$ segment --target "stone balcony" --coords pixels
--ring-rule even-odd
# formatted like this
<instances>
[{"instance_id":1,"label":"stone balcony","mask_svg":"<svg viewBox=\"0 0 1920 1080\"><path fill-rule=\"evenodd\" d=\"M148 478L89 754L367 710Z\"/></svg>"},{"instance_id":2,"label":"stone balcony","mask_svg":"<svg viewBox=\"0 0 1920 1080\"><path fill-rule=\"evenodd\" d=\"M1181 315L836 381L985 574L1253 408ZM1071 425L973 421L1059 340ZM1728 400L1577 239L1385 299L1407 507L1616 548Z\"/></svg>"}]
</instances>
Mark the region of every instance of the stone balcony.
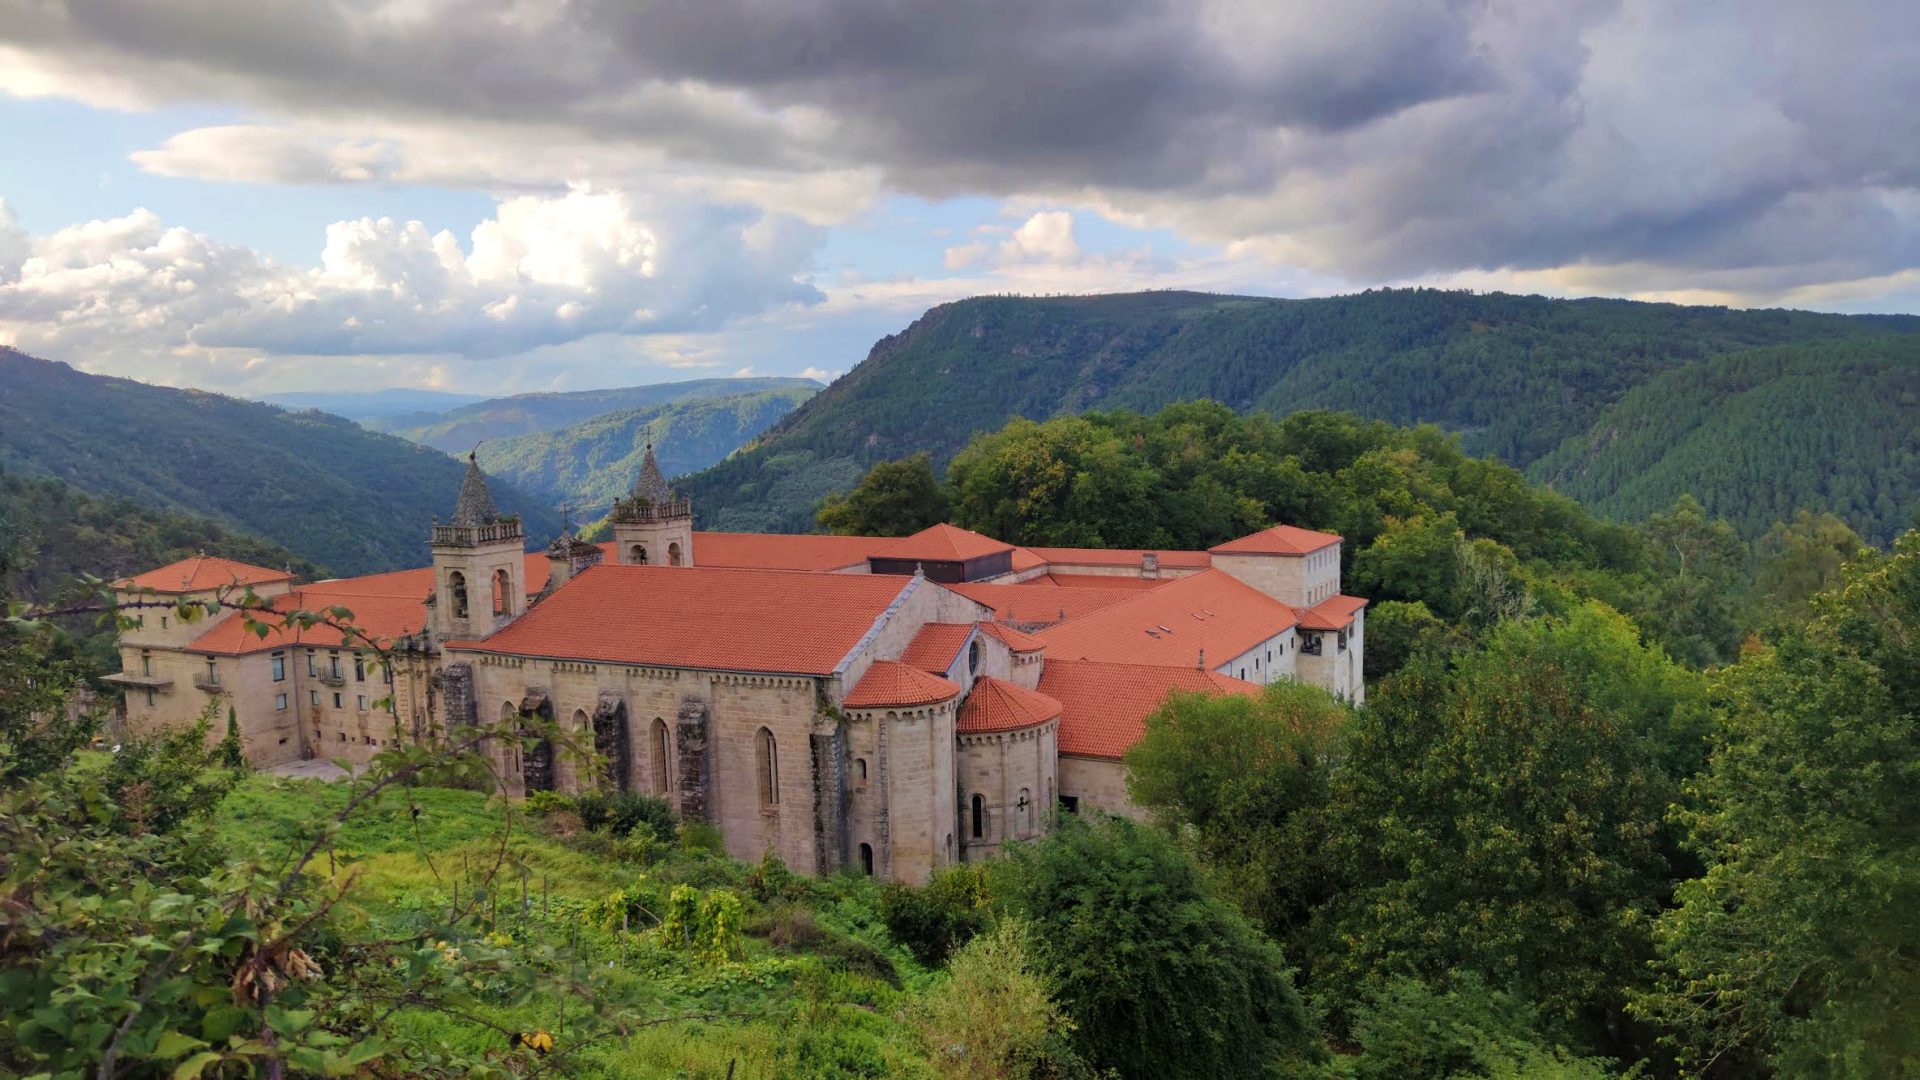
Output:
<instances>
[{"instance_id":1,"label":"stone balcony","mask_svg":"<svg viewBox=\"0 0 1920 1080\"><path fill-rule=\"evenodd\" d=\"M433 528L432 546L437 547L472 547L512 541L523 541L524 536L519 518L504 518L494 522L478 525L436 524Z\"/></svg>"},{"instance_id":2,"label":"stone balcony","mask_svg":"<svg viewBox=\"0 0 1920 1080\"><path fill-rule=\"evenodd\" d=\"M637 498L616 500L609 516L612 521L627 524L640 524L678 520L692 516L690 499L681 498L661 503L654 503Z\"/></svg>"}]
</instances>

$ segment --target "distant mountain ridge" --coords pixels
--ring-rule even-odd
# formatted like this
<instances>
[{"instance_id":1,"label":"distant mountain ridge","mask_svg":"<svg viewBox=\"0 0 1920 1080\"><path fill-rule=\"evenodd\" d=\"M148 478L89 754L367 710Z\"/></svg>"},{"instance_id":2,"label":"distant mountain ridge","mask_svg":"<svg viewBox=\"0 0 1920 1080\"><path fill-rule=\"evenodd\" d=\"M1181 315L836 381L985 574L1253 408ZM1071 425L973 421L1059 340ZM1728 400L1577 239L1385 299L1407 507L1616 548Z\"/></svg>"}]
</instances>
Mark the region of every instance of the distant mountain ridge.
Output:
<instances>
[{"instance_id":1,"label":"distant mountain ridge","mask_svg":"<svg viewBox=\"0 0 1920 1080\"><path fill-rule=\"evenodd\" d=\"M0 347L0 470L21 475L55 477L90 495L130 499L149 510L200 515L281 546L341 575L425 565L432 518L450 512L460 486L463 464L447 455L321 412L297 412L197 390L180 390L80 372L69 366ZM559 529L556 511L502 481L492 488L502 511L520 514L530 539L541 543Z\"/></svg>"},{"instance_id":2,"label":"distant mountain ridge","mask_svg":"<svg viewBox=\"0 0 1920 1080\"><path fill-rule=\"evenodd\" d=\"M1427 289L1392 289L1321 299L1296 300L1165 292L1046 298L982 297L941 305L875 345L865 360L742 452L683 482L708 529L805 530L824 495L851 487L872 463L928 449L939 467L975 433L996 430L1015 415L1034 419L1114 406L1150 411L1177 400L1212 397L1242 412L1334 408L1404 424L1431 422L1461 434L1466 448L1526 468L1583 432L1631 390L1672 369L1753 348L1830 342L1858 336L1920 333L1920 316L1840 316L1782 309L1747 311L1602 299L1567 300Z\"/></svg>"},{"instance_id":3,"label":"distant mountain ridge","mask_svg":"<svg viewBox=\"0 0 1920 1080\"><path fill-rule=\"evenodd\" d=\"M327 392L291 392L262 396L256 400L295 410L314 409L362 422L407 414L429 413L487 400L486 395L404 388L373 391Z\"/></svg>"},{"instance_id":4,"label":"distant mountain ridge","mask_svg":"<svg viewBox=\"0 0 1920 1080\"><path fill-rule=\"evenodd\" d=\"M772 377L701 379L630 387L568 392L522 394L484 400L438 412L411 412L367 421L372 429L397 435L449 453L464 454L483 441L561 429L615 411L655 407L678 401L725 397L771 390L799 389L820 390L821 384L809 379Z\"/></svg>"},{"instance_id":5,"label":"distant mountain ridge","mask_svg":"<svg viewBox=\"0 0 1920 1080\"><path fill-rule=\"evenodd\" d=\"M609 412L564 428L482 442L477 453L483 469L554 505L565 501L582 517L597 516L628 490L639 471L646 446L652 444L661 468L670 479L717 463L819 392L818 386L803 385L721 397L684 398L652 406Z\"/></svg>"}]
</instances>

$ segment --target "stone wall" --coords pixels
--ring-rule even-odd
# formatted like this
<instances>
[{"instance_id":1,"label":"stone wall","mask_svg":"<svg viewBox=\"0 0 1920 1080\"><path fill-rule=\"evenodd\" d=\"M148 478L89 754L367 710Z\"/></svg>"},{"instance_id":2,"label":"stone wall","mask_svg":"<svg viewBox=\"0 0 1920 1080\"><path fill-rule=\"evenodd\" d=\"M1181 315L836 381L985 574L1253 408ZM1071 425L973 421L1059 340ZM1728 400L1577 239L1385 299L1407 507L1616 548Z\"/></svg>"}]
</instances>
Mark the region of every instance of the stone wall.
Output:
<instances>
[{"instance_id":1,"label":"stone wall","mask_svg":"<svg viewBox=\"0 0 1920 1080\"><path fill-rule=\"evenodd\" d=\"M1016 732L958 735L959 834L964 859L972 861L995 854L1003 842L1042 835L1050 824L1056 777L1058 720ZM981 836L974 836L971 803L976 795L982 799Z\"/></svg>"},{"instance_id":2,"label":"stone wall","mask_svg":"<svg viewBox=\"0 0 1920 1080\"><path fill-rule=\"evenodd\" d=\"M1309 607L1338 593L1340 586L1340 543L1335 543L1320 551L1302 556L1256 554L1216 554L1211 558L1214 567L1282 602L1295 607Z\"/></svg>"},{"instance_id":3,"label":"stone wall","mask_svg":"<svg viewBox=\"0 0 1920 1080\"><path fill-rule=\"evenodd\" d=\"M1080 812L1095 809L1139 819L1145 818L1145 812L1131 802L1127 795L1125 765L1117 760L1061 754L1058 759L1059 786L1061 795L1077 798Z\"/></svg>"}]
</instances>

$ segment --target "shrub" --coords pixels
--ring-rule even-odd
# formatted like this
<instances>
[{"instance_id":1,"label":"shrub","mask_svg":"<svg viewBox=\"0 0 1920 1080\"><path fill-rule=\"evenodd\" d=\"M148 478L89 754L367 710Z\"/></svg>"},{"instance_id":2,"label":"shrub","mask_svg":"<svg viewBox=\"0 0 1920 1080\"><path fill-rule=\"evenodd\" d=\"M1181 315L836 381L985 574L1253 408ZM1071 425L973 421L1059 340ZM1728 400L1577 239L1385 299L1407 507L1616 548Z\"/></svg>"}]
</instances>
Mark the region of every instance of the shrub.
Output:
<instances>
[{"instance_id":1,"label":"shrub","mask_svg":"<svg viewBox=\"0 0 1920 1080\"><path fill-rule=\"evenodd\" d=\"M1363 1049L1349 1061L1354 1080L1385 1080L1413 1076L1440 1078L1493 1077L1524 1077L1560 1080L1600 1080L1610 1074L1608 1060L1574 1056L1537 1033L1531 1010L1515 996L1489 988L1477 975L1465 972L1452 979L1446 989L1434 989L1413 978L1396 978L1354 1010L1353 1039Z\"/></svg>"},{"instance_id":2,"label":"shrub","mask_svg":"<svg viewBox=\"0 0 1920 1080\"><path fill-rule=\"evenodd\" d=\"M773 946L789 949L805 949L813 947L827 939L829 933L821 927L810 909L796 904L788 904L774 910L756 930L765 936Z\"/></svg>"},{"instance_id":3,"label":"shrub","mask_svg":"<svg viewBox=\"0 0 1920 1080\"><path fill-rule=\"evenodd\" d=\"M546 816L561 812L575 810L576 806L574 799L559 792L547 790L538 790L527 795L522 807L528 815Z\"/></svg>"},{"instance_id":4,"label":"shrub","mask_svg":"<svg viewBox=\"0 0 1920 1080\"><path fill-rule=\"evenodd\" d=\"M583 828L589 831L595 831L607 824L610 818L609 802L605 796L597 792L586 792L576 797L574 809L581 819Z\"/></svg>"},{"instance_id":5,"label":"shrub","mask_svg":"<svg viewBox=\"0 0 1920 1080\"><path fill-rule=\"evenodd\" d=\"M702 822L683 822L676 829L681 848L687 852L706 853L720 855L725 854L725 846L721 832L716 826Z\"/></svg>"},{"instance_id":6,"label":"shrub","mask_svg":"<svg viewBox=\"0 0 1920 1080\"><path fill-rule=\"evenodd\" d=\"M676 814L664 799L635 792L619 792L606 799L607 823L614 834L620 836L630 835L639 825L645 824L656 837L663 839L673 836L678 823Z\"/></svg>"},{"instance_id":7,"label":"shrub","mask_svg":"<svg viewBox=\"0 0 1920 1080\"><path fill-rule=\"evenodd\" d=\"M894 939L929 967L943 963L951 952L965 943L985 925L989 898L985 873L980 866L962 864L937 872L926 886L918 888L893 882L883 888L880 900L880 913Z\"/></svg>"},{"instance_id":8,"label":"shrub","mask_svg":"<svg viewBox=\"0 0 1920 1080\"><path fill-rule=\"evenodd\" d=\"M764 903L798 900L806 894L807 886L805 879L793 873L777 855L770 851L763 856L762 861L749 871L745 883L746 887L756 899Z\"/></svg>"},{"instance_id":9,"label":"shrub","mask_svg":"<svg viewBox=\"0 0 1920 1080\"><path fill-rule=\"evenodd\" d=\"M977 935L954 954L949 977L933 986L914 1009L923 1042L938 1076L960 1080L1071 1076L1087 1071L1065 1040L1073 1026L1054 999L1048 981L1031 959L1021 923L1007 918L991 930Z\"/></svg>"}]
</instances>

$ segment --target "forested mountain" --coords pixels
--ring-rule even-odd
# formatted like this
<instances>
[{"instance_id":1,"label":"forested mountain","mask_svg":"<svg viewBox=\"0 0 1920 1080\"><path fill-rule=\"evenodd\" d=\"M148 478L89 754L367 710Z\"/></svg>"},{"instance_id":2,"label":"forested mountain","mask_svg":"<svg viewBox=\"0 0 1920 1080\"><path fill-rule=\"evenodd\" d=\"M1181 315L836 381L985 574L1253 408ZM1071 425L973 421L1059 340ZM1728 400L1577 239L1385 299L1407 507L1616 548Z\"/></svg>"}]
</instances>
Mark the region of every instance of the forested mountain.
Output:
<instances>
[{"instance_id":1,"label":"forested mountain","mask_svg":"<svg viewBox=\"0 0 1920 1080\"><path fill-rule=\"evenodd\" d=\"M722 397L773 390L802 389L817 391L821 385L811 379L766 377L702 379L632 387L558 393L530 393L482 401L441 412L416 412L370 420L367 426L451 453L464 454L484 440L557 430L610 412L661 406L672 402Z\"/></svg>"},{"instance_id":2,"label":"forested mountain","mask_svg":"<svg viewBox=\"0 0 1920 1080\"><path fill-rule=\"evenodd\" d=\"M324 413L295 412L202 391L174 389L82 373L68 366L0 348L0 469L20 475L56 477L89 494L130 499L151 510L193 513L278 544L341 575L424 564L432 517L450 512L460 486L462 464L447 455ZM544 503L499 482L493 492L503 511L522 514L530 540L541 541L558 528L558 515Z\"/></svg>"},{"instance_id":3,"label":"forested mountain","mask_svg":"<svg viewBox=\"0 0 1920 1080\"><path fill-rule=\"evenodd\" d=\"M1604 411L1588 430L1533 464L1529 474L1616 518L1639 519L1689 493L1747 537L1760 535L1773 521L1790 519L1797 508L1821 508L1842 517L1868 541L1884 546L1920 518L1920 338L1901 335L1766 348L1690 363L1656 376Z\"/></svg>"},{"instance_id":4,"label":"forested mountain","mask_svg":"<svg viewBox=\"0 0 1920 1080\"><path fill-rule=\"evenodd\" d=\"M554 505L567 500L582 516L601 512L632 485L648 443L653 444L661 468L670 478L696 471L720 461L817 393L817 386L810 384L724 397L683 399L660 405L612 412L554 431L528 434L482 443L478 450L481 467Z\"/></svg>"},{"instance_id":5,"label":"forested mountain","mask_svg":"<svg viewBox=\"0 0 1920 1080\"><path fill-rule=\"evenodd\" d=\"M1176 400L1210 397L1243 412L1335 408L1398 423L1433 422L1463 435L1465 449L1525 467L1586 430L1629 390L1673 368L1756 347L1830 341L1859 335L1920 332L1920 317L1844 316L1782 310L1746 311L1598 299L1570 300L1418 289L1375 291L1327 299L1287 300L1171 292L1052 298L979 297L934 308L901 333L881 340L861 364L768 432L758 445L685 482L708 528L803 529L823 496L853 486L871 463L928 449L939 468L976 432L996 430L1011 416L1038 418L1099 408L1154 409Z\"/></svg>"}]
</instances>

